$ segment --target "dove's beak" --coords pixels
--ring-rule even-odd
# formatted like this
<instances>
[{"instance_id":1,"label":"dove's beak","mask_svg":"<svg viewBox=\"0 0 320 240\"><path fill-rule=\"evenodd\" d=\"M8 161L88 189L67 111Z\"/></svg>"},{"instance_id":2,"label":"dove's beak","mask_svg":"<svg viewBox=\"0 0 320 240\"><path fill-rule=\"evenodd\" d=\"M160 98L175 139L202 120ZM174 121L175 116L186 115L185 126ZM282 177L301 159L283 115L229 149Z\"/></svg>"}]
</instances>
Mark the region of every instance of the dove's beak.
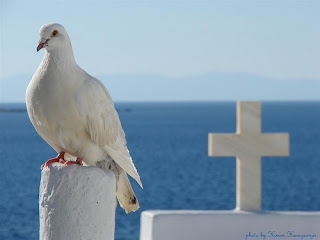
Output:
<instances>
[{"instance_id":1,"label":"dove's beak","mask_svg":"<svg viewBox=\"0 0 320 240\"><path fill-rule=\"evenodd\" d=\"M50 39L48 39L41 39L40 38L39 43L37 47L37 52L45 46L45 43L46 45L49 40Z\"/></svg>"}]
</instances>

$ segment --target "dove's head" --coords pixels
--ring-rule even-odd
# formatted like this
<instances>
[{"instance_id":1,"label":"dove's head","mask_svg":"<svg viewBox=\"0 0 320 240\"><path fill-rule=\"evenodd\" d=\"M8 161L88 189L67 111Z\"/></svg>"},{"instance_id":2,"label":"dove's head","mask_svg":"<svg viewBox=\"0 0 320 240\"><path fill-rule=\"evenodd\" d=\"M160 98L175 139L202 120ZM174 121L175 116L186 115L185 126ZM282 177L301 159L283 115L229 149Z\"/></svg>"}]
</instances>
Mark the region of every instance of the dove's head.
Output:
<instances>
[{"instance_id":1,"label":"dove's head","mask_svg":"<svg viewBox=\"0 0 320 240\"><path fill-rule=\"evenodd\" d=\"M37 50L38 51L43 48L46 48L47 51L62 50L66 48L70 48L71 44L70 39L65 29L61 24L55 23L48 23L50 24L46 24L41 27L39 32L40 38Z\"/></svg>"}]
</instances>

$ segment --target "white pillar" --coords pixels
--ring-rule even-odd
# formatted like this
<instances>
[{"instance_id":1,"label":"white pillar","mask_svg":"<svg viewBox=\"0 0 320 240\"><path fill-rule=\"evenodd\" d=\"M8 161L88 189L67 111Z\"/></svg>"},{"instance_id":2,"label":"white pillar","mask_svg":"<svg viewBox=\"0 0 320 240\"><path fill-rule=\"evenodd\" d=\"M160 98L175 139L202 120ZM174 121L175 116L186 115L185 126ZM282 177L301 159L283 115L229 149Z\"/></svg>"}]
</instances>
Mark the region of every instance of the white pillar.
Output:
<instances>
[{"instance_id":1,"label":"white pillar","mask_svg":"<svg viewBox=\"0 0 320 240\"><path fill-rule=\"evenodd\" d=\"M115 177L112 171L105 171L96 167L85 167L77 165L64 166L63 164L53 163L48 168L44 168L42 172L41 178L39 202L40 224L40 240L55 240L59 239L78 240L88 240L92 239L99 240L114 240L116 196L115 194L116 188L116 184Z\"/></svg>"}]
</instances>

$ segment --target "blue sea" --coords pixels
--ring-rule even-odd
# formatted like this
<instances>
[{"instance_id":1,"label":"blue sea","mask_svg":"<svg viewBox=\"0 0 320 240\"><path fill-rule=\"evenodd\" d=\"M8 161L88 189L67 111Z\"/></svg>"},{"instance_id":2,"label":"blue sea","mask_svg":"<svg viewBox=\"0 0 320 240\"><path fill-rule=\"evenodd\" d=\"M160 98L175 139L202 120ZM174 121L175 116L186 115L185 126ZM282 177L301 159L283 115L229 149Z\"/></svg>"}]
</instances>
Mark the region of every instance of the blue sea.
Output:
<instances>
[{"instance_id":1,"label":"blue sea","mask_svg":"<svg viewBox=\"0 0 320 240\"><path fill-rule=\"evenodd\" d=\"M210 210L231 209L235 208L235 183L236 163L235 158L207 157L208 132L227 132L234 133L236 129L236 102L229 102L187 103L115 103L127 138L128 146L144 186L143 190L131 179L132 185L140 202L141 210L127 215L119 206L116 211L116 226L115 239L139 239L140 211L151 209L206 209ZM262 132L288 132L290 136L290 157L262 157L262 210L289 210L320 211L320 102L262 102ZM38 216L38 191L41 173L40 166L48 159L57 155L37 134L30 122L24 104L1 104L0 110L0 240L38 240L39 223Z\"/></svg>"}]
</instances>

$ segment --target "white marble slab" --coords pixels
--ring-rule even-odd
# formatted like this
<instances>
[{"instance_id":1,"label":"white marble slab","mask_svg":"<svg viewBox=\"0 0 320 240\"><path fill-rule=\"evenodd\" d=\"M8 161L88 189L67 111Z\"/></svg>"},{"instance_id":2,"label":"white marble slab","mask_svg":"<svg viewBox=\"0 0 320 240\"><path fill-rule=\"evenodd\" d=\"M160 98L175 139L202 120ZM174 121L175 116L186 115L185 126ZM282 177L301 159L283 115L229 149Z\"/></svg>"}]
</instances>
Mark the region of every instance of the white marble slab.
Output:
<instances>
[{"instance_id":1,"label":"white marble slab","mask_svg":"<svg viewBox=\"0 0 320 240\"><path fill-rule=\"evenodd\" d=\"M140 240L245 240L249 239L254 240L320 240L320 212L298 212L294 211L286 212L270 212L222 211L208 211L174 210L170 211L162 210L160 211L144 211L141 216Z\"/></svg>"}]
</instances>

